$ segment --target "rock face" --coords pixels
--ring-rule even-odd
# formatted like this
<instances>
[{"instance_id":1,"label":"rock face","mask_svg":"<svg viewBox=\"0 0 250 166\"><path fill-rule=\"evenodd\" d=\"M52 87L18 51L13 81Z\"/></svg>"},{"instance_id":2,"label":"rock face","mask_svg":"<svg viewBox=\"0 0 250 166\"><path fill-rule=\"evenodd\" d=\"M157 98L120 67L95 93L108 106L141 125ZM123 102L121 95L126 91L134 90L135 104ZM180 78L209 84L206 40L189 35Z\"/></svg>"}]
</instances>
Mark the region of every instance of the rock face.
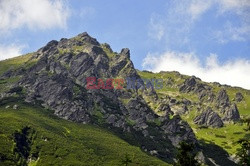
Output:
<instances>
[{"instance_id":1,"label":"rock face","mask_svg":"<svg viewBox=\"0 0 250 166\"><path fill-rule=\"evenodd\" d=\"M199 116L195 117L194 122L196 124L208 127L215 127L213 128L223 127L223 122L218 114L215 112L209 107L206 111L202 112Z\"/></svg>"},{"instance_id":2,"label":"rock face","mask_svg":"<svg viewBox=\"0 0 250 166\"><path fill-rule=\"evenodd\" d=\"M244 99L243 95L239 92L237 92L235 96L235 100L238 102L240 102Z\"/></svg>"},{"instance_id":3,"label":"rock face","mask_svg":"<svg viewBox=\"0 0 250 166\"><path fill-rule=\"evenodd\" d=\"M211 87L202 83L199 82L202 81L198 78L194 76L191 77L186 79L184 83L180 86L179 91L183 93L188 93L193 92L191 93L197 94L198 97L201 101L205 99L206 97L207 101L212 102L214 101L215 96L211 91Z\"/></svg>"},{"instance_id":4,"label":"rock face","mask_svg":"<svg viewBox=\"0 0 250 166\"><path fill-rule=\"evenodd\" d=\"M219 107L224 107L224 108L229 106L230 104L229 97L225 89L221 89L218 93L216 100L218 108Z\"/></svg>"},{"instance_id":5,"label":"rock face","mask_svg":"<svg viewBox=\"0 0 250 166\"><path fill-rule=\"evenodd\" d=\"M232 106L225 111L224 116L222 119L224 121L236 121L240 120L240 115L236 104L234 104L236 103L232 104Z\"/></svg>"},{"instance_id":6,"label":"rock face","mask_svg":"<svg viewBox=\"0 0 250 166\"><path fill-rule=\"evenodd\" d=\"M170 106L167 104L162 103L162 105L161 103L157 109L159 111L160 111L164 112L165 116L169 116L174 114L171 110Z\"/></svg>"},{"instance_id":7,"label":"rock face","mask_svg":"<svg viewBox=\"0 0 250 166\"><path fill-rule=\"evenodd\" d=\"M114 78L121 77L125 79L127 77L134 78L140 81L141 79L137 73L130 58L130 53L129 49L124 49L119 53L114 53L108 44L103 45L86 33L82 33L75 37L70 39L62 39L59 41L51 41L44 47L33 53L33 60L37 60L33 66L27 69L19 69L16 71L9 71L3 75L9 77L19 74L22 78L16 85L16 87L23 87L26 93L25 97L25 101L30 103L39 104L54 111L57 116L74 122L95 124L112 130L129 142L135 142L141 146L145 151L157 151L156 155L164 159L172 159L174 155L173 151L180 141L186 140L194 143L198 142L190 126L179 117L169 118L170 116L160 117L154 113L137 91L138 88L129 90L125 89L91 89L87 88L87 78L91 77L100 78ZM166 105L161 107L166 111L166 114L173 114ZM154 89L146 89L145 92L149 91L149 94L156 95ZM154 96L155 100L157 100L157 96Z\"/></svg>"},{"instance_id":8,"label":"rock face","mask_svg":"<svg viewBox=\"0 0 250 166\"><path fill-rule=\"evenodd\" d=\"M187 93L193 91L197 93L199 93L204 90L205 90L205 88L202 84L198 83L197 78L193 76L185 80L184 84L181 86L179 90L181 91L179 92L185 92Z\"/></svg>"},{"instance_id":9,"label":"rock face","mask_svg":"<svg viewBox=\"0 0 250 166\"><path fill-rule=\"evenodd\" d=\"M233 104L231 103L228 95L226 89L229 86L225 86L219 90L219 91L216 95L210 86L200 82L200 79L193 76L188 78L187 78L181 86L180 85L179 91L183 93L187 93L196 94L198 98L200 101L200 106L196 108L201 110L201 107L207 107L207 104L212 107L214 107L215 110L211 112L212 111L206 111L204 112L199 116L195 118L195 122L202 125L219 127L223 126L223 124L218 114L216 113L221 113L223 117L223 121L238 121L240 118L239 112L235 103ZM239 92L237 93L236 93L234 101L236 102L240 102L244 99L243 95ZM213 115L212 119L207 119L208 114ZM221 85L216 83L213 84L221 88ZM213 117L214 118L216 118L213 122L219 122L217 123L212 125L213 121ZM209 123L204 121L209 121L210 125Z\"/></svg>"}]
</instances>

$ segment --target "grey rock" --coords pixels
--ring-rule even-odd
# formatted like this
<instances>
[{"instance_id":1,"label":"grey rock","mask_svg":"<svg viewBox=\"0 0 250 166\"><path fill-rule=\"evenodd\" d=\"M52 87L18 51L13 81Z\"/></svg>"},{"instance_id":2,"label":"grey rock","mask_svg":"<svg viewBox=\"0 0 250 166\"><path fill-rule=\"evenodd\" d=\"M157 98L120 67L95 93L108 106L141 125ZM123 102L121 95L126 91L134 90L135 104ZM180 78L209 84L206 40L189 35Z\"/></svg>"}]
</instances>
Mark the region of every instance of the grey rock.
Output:
<instances>
[{"instance_id":1,"label":"grey rock","mask_svg":"<svg viewBox=\"0 0 250 166\"><path fill-rule=\"evenodd\" d=\"M53 40L49 42L49 44L48 42L46 46L42 48L42 52L44 52L48 51L53 48L57 46L58 42L59 41Z\"/></svg>"},{"instance_id":2,"label":"grey rock","mask_svg":"<svg viewBox=\"0 0 250 166\"><path fill-rule=\"evenodd\" d=\"M221 119L224 121L239 121L240 119L240 115L236 104L234 103L229 109L228 107L224 114L224 117Z\"/></svg>"},{"instance_id":3,"label":"grey rock","mask_svg":"<svg viewBox=\"0 0 250 166\"><path fill-rule=\"evenodd\" d=\"M159 153L155 150L151 150L149 153L152 155L157 156L158 154Z\"/></svg>"},{"instance_id":4,"label":"grey rock","mask_svg":"<svg viewBox=\"0 0 250 166\"><path fill-rule=\"evenodd\" d=\"M204 153L201 151L197 153L195 157L195 159L197 159L199 163L206 163L206 159Z\"/></svg>"},{"instance_id":5,"label":"grey rock","mask_svg":"<svg viewBox=\"0 0 250 166\"><path fill-rule=\"evenodd\" d=\"M120 55L123 56L124 56L129 59L130 59L130 50L127 48L123 48L121 51Z\"/></svg>"},{"instance_id":6,"label":"grey rock","mask_svg":"<svg viewBox=\"0 0 250 166\"><path fill-rule=\"evenodd\" d=\"M237 92L235 96L235 100L238 102L241 102L244 98L242 94L243 93Z\"/></svg>"},{"instance_id":7,"label":"grey rock","mask_svg":"<svg viewBox=\"0 0 250 166\"><path fill-rule=\"evenodd\" d=\"M76 36L79 37L82 43L80 43L78 44L87 43L95 45L100 46L99 42L94 38L93 38L86 32L84 32Z\"/></svg>"},{"instance_id":8,"label":"grey rock","mask_svg":"<svg viewBox=\"0 0 250 166\"><path fill-rule=\"evenodd\" d=\"M240 159L236 154L232 154L234 155L229 156L229 160L233 161L234 163L239 164L240 160Z\"/></svg>"},{"instance_id":9,"label":"grey rock","mask_svg":"<svg viewBox=\"0 0 250 166\"><path fill-rule=\"evenodd\" d=\"M107 119L107 122L110 124L114 124L117 118L115 115L111 114Z\"/></svg>"},{"instance_id":10,"label":"grey rock","mask_svg":"<svg viewBox=\"0 0 250 166\"><path fill-rule=\"evenodd\" d=\"M188 124L188 123L182 120L181 119L179 115L175 116L174 115L173 119L169 120L165 120L162 124L161 128L167 136L171 141L174 146L177 147L181 141L185 140L186 141L192 141L193 143L197 143L197 141L194 134L192 129ZM178 133L177 135L175 134Z\"/></svg>"},{"instance_id":11,"label":"grey rock","mask_svg":"<svg viewBox=\"0 0 250 166\"><path fill-rule=\"evenodd\" d=\"M198 78L194 76L187 78L183 84L181 85L180 86L179 91L183 93L189 93L191 92L197 95L199 99L199 100L204 101L202 100L207 99L208 102L213 102L215 95L211 92L212 88L210 86L200 82L202 81Z\"/></svg>"},{"instance_id":12,"label":"grey rock","mask_svg":"<svg viewBox=\"0 0 250 166\"><path fill-rule=\"evenodd\" d=\"M226 107L230 105L229 97L225 89L222 89L218 92L216 100L218 108L219 107Z\"/></svg>"},{"instance_id":13,"label":"grey rock","mask_svg":"<svg viewBox=\"0 0 250 166\"><path fill-rule=\"evenodd\" d=\"M201 125L205 126L210 127L208 126L216 128L223 127L223 125L224 125L222 120L221 120L220 116L209 107L208 106L207 110L202 112L201 114L194 118L194 120L193 120L195 124L200 125Z\"/></svg>"},{"instance_id":14,"label":"grey rock","mask_svg":"<svg viewBox=\"0 0 250 166\"><path fill-rule=\"evenodd\" d=\"M16 103L13 107L14 110L17 110L19 107Z\"/></svg>"},{"instance_id":15,"label":"grey rock","mask_svg":"<svg viewBox=\"0 0 250 166\"><path fill-rule=\"evenodd\" d=\"M165 116L169 117L169 116L174 114L171 110L170 106L167 104L160 104L157 109L157 111L164 112Z\"/></svg>"},{"instance_id":16,"label":"grey rock","mask_svg":"<svg viewBox=\"0 0 250 166\"><path fill-rule=\"evenodd\" d=\"M193 76L191 77L186 79L184 83L180 86L179 91L182 92L186 93L193 92L198 94L205 90L206 90L206 89L203 84L199 83L199 81L200 79Z\"/></svg>"},{"instance_id":17,"label":"grey rock","mask_svg":"<svg viewBox=\"0 0 250 166\"><path fill-rule=\"evenodd\" d=\"M190 92L194 90L197 83L195 77L191 77L187 79L186 79L184 83L180 88L180 90L179 88L180 92Z\"/></svg>"},{"instance_id":18,"label":"grey rock","mask_svg":"<svg viewBox=\"0 0 250 166\"><path fill-rule=\"evenodd\" d=\"M170 104L173 105L177 103L177 100L173 98L170 99Z\"/></svg>"},{"instance_id":19,"label":"grey rock","mask_svg":"<svg viewBox=\"0 0 250 166\"><path fill-rule=\"evenodd\" d=\"M113 52L113 51L109 44L105 43L101 45L109 51L109 52Z\"/></svg>"}]
</instances>

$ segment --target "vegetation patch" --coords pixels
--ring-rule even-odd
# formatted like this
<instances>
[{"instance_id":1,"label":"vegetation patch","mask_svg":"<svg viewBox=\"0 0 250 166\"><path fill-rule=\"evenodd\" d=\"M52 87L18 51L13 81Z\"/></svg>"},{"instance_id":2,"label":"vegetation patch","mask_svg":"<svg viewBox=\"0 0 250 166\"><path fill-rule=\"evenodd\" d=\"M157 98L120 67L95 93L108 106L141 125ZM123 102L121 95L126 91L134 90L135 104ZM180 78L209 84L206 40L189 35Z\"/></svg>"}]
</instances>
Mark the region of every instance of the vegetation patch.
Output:
<instances>
[{"instance_id":1,"label":"vegetation patch","mask_svg":"<svg viewBox=\"0 0 250 166\"><path fill-rule=\"evenodd\" d=\"M11 105L15 103L7 103L4 105L0 106L0 155L1 165L43 165L86 165L91 166L100 165L119 165L123 162L126 162L126 155L127 153L133 162L129 162L130 165L141 165L156 166L160 165L164 166L168 164L141 151L139 147L132 146L123 140L114 135L110 132L104 129L89 125L78 124L61 119L53 115L51 111L35 106L30 106L19 101L20 108L18 110L14 110L11 108L6 109L6 104Z\"/></svg>"}]
</instances>

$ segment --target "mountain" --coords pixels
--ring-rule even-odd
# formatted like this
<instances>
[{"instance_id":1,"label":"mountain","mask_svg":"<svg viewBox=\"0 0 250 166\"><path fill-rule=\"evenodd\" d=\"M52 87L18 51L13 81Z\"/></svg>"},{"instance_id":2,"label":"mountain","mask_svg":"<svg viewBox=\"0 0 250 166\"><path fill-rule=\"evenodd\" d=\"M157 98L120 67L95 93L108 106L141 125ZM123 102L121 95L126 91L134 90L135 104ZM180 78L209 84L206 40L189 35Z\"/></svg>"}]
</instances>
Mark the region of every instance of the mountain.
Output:
<instances>
[{"instance_id":1,"label":"mountain","mask_svg":"<svg viewBox=\"0 0 250 166\"><path fill-rule=\"evenodd\" d=\"M249 115L250 99L250 92L244 89L225 86L215 83L206 83L195 77L184 76L177 72L166 72L154 73L136 70L130 58L130 51L126 48L122 49L120 53L115 53L107 43L101 44L85 32L75 37L68 39L63 38L59 41L52 40L45 46L35 52L15 58L0 62L0 110L1 120L0 131L1 140L0 162L11 165L47 165L51 165L117 165L129 156L132 161L131 165L165 165L172 164L176 156L178 144L183 141L194 144L198 160L209 165L234 165L234 161L229 160L230 155L235 154L237 146L233 146L238 138L249 138L249 132L244 132L246 124L240 121Z\"/></svg>"},{"instance_id":2,"label":"mountain","mask_svg":"<svg viewBox=\"0 0 250 166\"><path fill-rule=\"evenodd\" d=\"M227 155L230 160L236 161L235 155L240 145L236 142L241 139L245 139L250 140L249 124L250 114L250 91L239 87L233 87L226 85L222 85L216 82L208 83L194 76L183 75L176 71L168 72L163 71L158 73L154 73L147 71L138 71L141 78L148 79L162 79L165 85L162 89L155 89L159 99L156 101L149 98L145 98L151 108L160 116L166 114L162 111L161 103L165 103L169 106L169 110L173 112L174 115L178 115L190 125L195 134L198 141L203 147L203 154L213 163L206 163L212 166L214 162L219 165L232 165L230 164L226 164L222 157L222 156Z\"/></svg>"}]
</instances>

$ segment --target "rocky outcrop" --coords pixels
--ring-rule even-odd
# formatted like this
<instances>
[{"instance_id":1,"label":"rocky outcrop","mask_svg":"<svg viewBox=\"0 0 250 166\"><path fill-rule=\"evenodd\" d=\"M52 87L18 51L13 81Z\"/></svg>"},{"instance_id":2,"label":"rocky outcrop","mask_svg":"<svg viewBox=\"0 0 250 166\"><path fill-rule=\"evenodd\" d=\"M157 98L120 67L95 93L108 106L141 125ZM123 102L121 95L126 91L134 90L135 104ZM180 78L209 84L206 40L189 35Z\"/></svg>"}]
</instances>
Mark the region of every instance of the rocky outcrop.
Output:
<instances>
[{"instance_id":1,"label":"rocky outcrop","mask_svg":"<svg viewBox=\"0 0 250 166\"><path fill-rule=\"evenodd\" d=\"M140 145L146 152L157 150L157 155L164 159L172 159L175 146L181 141L185 140L196 143L197 141L190 126L179 117L171 119L168 116L160 117L153 112L142 97L137 92L138 88L129 90L125 89L87 89L87 78L91 77L100 78L128 78L126 77L134 78L141 82L142 80L136 71L130 58L130 53L129 49L124 49L119 53L114 53L107 44L102 46L97 40L91 37L87 33L83 33L71 39L62 39L59 41L51 41L44 47L33 53L33 58L37 60L36 64L29 68L18 73L23 77L15 86L24 88L26 93L24 101L35 104L39 104L54 111L57 116L74 122L95 124L112 130L125 139L132 142ZM153 95L155 100L158 99L153 88L145 89L148 94ZM172 113L169 107L163 105L162 108L166 111L166 115ZM6 75L10 77L14 72Z\"/></svg>"},{"instance_id":2,"label":"rocky outcrop","mask_svg":"<svg viewBox=\"0 0 250 166\"><path fill-rule=\"evenodd\" d=\"M179 91L183 93L188 93L192 92L192 93L196 94L201 101L207 98L207 101L212 102L214 101L215 96L211 91L211 87L202 83L200 79L194 76L187 78L181 86L180 85Z\"/></svg>"},{"instance_id":3,"label":"rocky outcrop","mask_svg":"<svg viewBox=\"0 0 250 166\"><path fill-rule=\"evenodd\" d=\"M174 114L171 110L170 106L169 105L165 103L162 103L158 106L157 111L158 112L164 112L165 116L170 116Z\"/></svg>"},{"instance_id":4,"label":"rocky outcrop","mask_svg":"<svg viewBox=\"0 0 250 166\"><path fill-rule=\"evenodd\" d=\"M216 102L217 107L223 107L224 108L229 106L230 104L229 97L225 89L221 89L218 93L217 95Z\"/></svg>"},{"instance_id":5,"label":"rocky outcrop","mask_svg":"<svg viewBox=\"0 0 250 166\"><path fill-rule=\"evenodd\" d=\"M237 92L235 96L236 103L237 102L241 102L244 98L242 94L243 93Z\"/></svg>"},{"instance_id":6,"label":"rocky outcrop","mask_svg":"<svg viewBox=\"0 0 250 166\"><path fill-rule=\"evenodd\" d=\"M229 109L228 107L224 114L224 117L221 119L224 121L239 121L240 119L240 115L236 104L234 103Z\"/></svg>"},{"instance_id":7,"label":"rocky outcrop","mask_svg":"<svg viewBox=\"0 0 250 166\"><path fill-rule=\"evenodd\" d=\"M185 140L189 141L191 140L186 138L195 138L195 136L192 130L189 126L188 123L182 120L181 119L179 115L175 116L174 116L172 120L169 120L162 122L161 130L162 128L164 132L171 141L174 146L178 146L178 144L182 141L180 140L187 139ZM177 135L175 134L178 133Z\"/></svg>"},{"instance_id":8,"label":"rocky outcrop","mask_svg":"<svg viewBox=\"0 0 250 166\"><path fill-rule=\"evenodd\" d=\"M223 122L218 114L215 112L209 107L206 111L202 112L201 114L194 118L194 120L193 120L195 124L204 126L208 127L212 127L216 128L221 127L223 126Z\"/></svg>"},{"instance_id":9,"label":"rocky outcrop","mask_svg":"<svg viewBox=\"0 0 250 166\"><path fill-rule=\"evenodd\" d=\"M192 91L199 92L200 92L205 89L204 88L201 83L200 85L197 81L197 78L193 76L191 77L186 79L184 83L181 86L179 90L180 92L184 92L187 93Z\"/></svg>"}]
</instances>

